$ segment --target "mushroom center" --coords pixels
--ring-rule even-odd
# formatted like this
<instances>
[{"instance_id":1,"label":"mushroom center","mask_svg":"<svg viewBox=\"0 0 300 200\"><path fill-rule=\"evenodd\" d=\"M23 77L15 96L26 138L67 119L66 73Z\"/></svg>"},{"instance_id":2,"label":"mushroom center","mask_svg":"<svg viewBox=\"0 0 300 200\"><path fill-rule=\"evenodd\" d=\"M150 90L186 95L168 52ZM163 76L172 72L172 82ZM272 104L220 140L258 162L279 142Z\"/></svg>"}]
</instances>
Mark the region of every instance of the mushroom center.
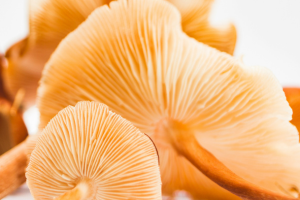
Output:
<instances>
[{"instance_id":1,"label":"mushroom center","mask_svg":"<svg viewBox=\"0 0 300 200\"><path fill-rule=\"evenodd\" d=\"M77 190L79 191L82 198L82 199L89 200L95 199L96 193L96 188L94 188L94 186L93 182L90 178L84 177L85 178L80 178L77 182L76 187L72 190Z\"/></svg>"},{"instance_id":2,"label":"mushroom center","mask_svg":"<svg viewBox=\"0 0 300 200\"><path fill-rule=\"evenodd\" d=\"M184 138L189 136L191 132L189 130L186 125L183 124L177 121L170 119L167 118L160 120L156 125L152 138L154 140L155 144L161 148L172 148L176 149L174 142L180 141L180 138Z\"/></svg>"}]
</instances>

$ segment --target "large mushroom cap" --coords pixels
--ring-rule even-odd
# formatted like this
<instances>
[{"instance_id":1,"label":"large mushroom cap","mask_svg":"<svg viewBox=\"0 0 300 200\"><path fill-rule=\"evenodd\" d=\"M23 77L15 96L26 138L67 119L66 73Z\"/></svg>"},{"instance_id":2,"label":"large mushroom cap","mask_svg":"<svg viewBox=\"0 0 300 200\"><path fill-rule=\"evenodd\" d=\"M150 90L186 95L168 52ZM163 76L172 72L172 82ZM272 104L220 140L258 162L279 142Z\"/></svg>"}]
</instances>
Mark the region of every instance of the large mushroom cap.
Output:
<instances>
[{"instance_id":1,"label":"large mushroom cap","mask_svg":"<svg viewBox=\"0 0 300 200\"><path fill-rule=\"evenodd\" d=\"M55 116L50 122L39 137L35 148L31 156L26 175L30 189L35 199L53 199L73 189L76 185L82 187L80 183L86 183L89 199L99 200L114 199L161 199L161 185L159 168L158 163L158 156L155 147L149 137L142 133L129 122L113 112L109 111L108 107L103 104L92 102L80 102L74 107L70 106L64 109Z\"/></svg>"},{"instance_id":2,"label":"large mushroom cap","mask_svg":"<svg viewBox=\"0 0 300 200\"><path fill-rule=\"evenodd\" d=\"M182 124L195 134L200 144L211 152L231 170L246 180L279 193L292 195L296 188L300 188L300 149L297 130L288 122L291 118L291 110L286 101L281 86L271 72L262 67L247 67L229 55L218 51L198 42L184 33L181 28L180 13L170 4L164 1L122 0L97 9L80 27L64 39L47 64L41 82L38 106L41 113L41 129L60 110L68 105L73 105L82 100L91 100L105 103L114 111L130 121L154 140L160 154L163 192L169 194L178 189L190 191L196 198L217 199L232 199L237 198L208 179L183 157L178 154L169 142L164 132L160 130L162 123L170 121Z\"/></svg>"},{"instance_id":3,"label":"large mushroom cap","mask_svg":"<svg viewBox=\"0 0 300 200\"><path fill-rule=\"evenodd\" d=\"M15 96L17 92L20 88L24 88L26 92L25 101L26 106L29 106L35 102L36 95L36 91L43 67L52 53L63 38L72 31L88 17L92 11L98 7L109 3L112 0L34 0L29 0L29 24L30 29L28 37L10 47L6 53L9 65L4 74L5 84L11 96ZM184 30L189 36L193 37L199 41L205 43L222 51L232 54L235 48L236 36L236 31L233 25L229 25L223 29L211 26L208 19L211 6L213 1L211 0L168 0L176 6L181 13L183 18L182 25Z\"/></svg>"}]
</instances>

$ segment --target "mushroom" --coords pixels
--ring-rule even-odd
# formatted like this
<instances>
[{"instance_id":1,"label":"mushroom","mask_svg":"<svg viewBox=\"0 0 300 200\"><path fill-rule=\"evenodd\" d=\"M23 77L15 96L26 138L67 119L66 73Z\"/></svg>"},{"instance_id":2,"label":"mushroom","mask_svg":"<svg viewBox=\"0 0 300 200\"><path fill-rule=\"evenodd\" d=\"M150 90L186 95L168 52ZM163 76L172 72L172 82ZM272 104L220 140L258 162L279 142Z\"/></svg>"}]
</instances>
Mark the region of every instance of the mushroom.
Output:
<instances>
[{"instance_id":1,"label":"mushroom","mask_svg":"<svg viewBox=\"0 0 300 200\"><path fill-rule=\"evenodd\" d=\"M3 69L7 67L8 64L6 59L5 59L4 55L0 54L0 99L5 99L9 101L10 100L11 100L8 94L7 95L7 91L5 90L3 78Z\"/></svg>"},{"instance_id":2,"label":"mushroom","mask_svg":"<svg viewBox=\"0 0 300 200\"><path fill-rule=\"evenodd\" d=\"M13 102L12 100L5 90L2 78L2 69L6 67L6 61L3 55L0 55L0 155L7 151L24 140L28 134L24 122L22 118L21 105L22 99L24 95L24 91L20 89Z\"/></svg>"},{"instance_id":3,"label":"mushroom","mask_svg":"<svg viewBox=\"0 0 300 200\"><path fill-rule=\"evenodd\" d=\"M26 180L25 175L25 171L31 154L36 144L38 134L28 136L23 142L22 142L0 156L0 180L6 180L4 181L0 181L0 200L14 191L20 186L25 183Z\"/></svg>"},{"instance_id":4,"label":"mushroom","mask_svg":"<svg viewBox=\"0 0 300 200\"><path fill-rule=\"evenodd\" d=\"M22 118L22 114L19 101L22 98L23 92L24 91L20 90L13 103L10 102L4 99L0 99L0 155L4 153L13 147L25 140L28 135L27 129L24 122Z\"/></svg>"},{"instance_id":5,"label":"mushroom","mask_svg":"<svg viewBox=\"0 0 300 200\"><path fill-rule=\"evenodd\" d=\"M299 133L300 131L300 88L294 87L284 87L283 90L285 93L287 100L288 101L291 108L292 108L293 112L291 123L297 127Z\"/></svg>"},{"instance_id":6,"label":"mushroom","mask_svg":"<svg viewBox=\"0 0 300 200\"><path fill-rule=\"evenodd\" d=\"M106 105L95 102L79 102L75 107L69 106L58 113L49 123L38 138L36 146L32 153L26 175L29 187L32 194L35 199L54 199L58 200L69 199L75 200L86 199L92 200L121 199L161 199L161 184L157 152L153 143L149 137L142 133L129 122L120 116L110 111Z\"/></svg>"},{"instance_id":7,"label":"mushroom","mask_svg":"<svg viewBox=\"0 0 300 200\"><path fill-rule=\"evenodd\" d=\"M23 141L23 142L19 144L15 147L6 152L2 155L0 157L0 199L4 198L6 196L15 190L21 185L25 182L25 170L27 165L26 148L26 141Z\"/></svg>"},{"instance_id":8,"label":"mushroom","mask_svg":"<svg viewBox=\"0 0 300 200\"><path fill-rule=\"evenodd\" d=\"M8 67L5 69L4 74L5 87L10 95L14 96L19 89L22 88L26 90L25 103L27 107L35 103L36 91L43 67L59 43L68 33L72 31L87 18L90 13L96 8L111 1L109 0L87 0L83 1L75 0L66 0L62 1L58 0L30 0L29 3L29 18L30 33L26 38L18 42L9 48L5 55L8 61Z\"/></svg>"},{"instance_id":9,"label":"mushroom","mask_svg":"<svg viewBox=\"0 0 300 200\"><path fill-rule=\"evenodd\" d=\"M38 92L38 107L41 113L41 129L60 110L67 105L73 105L82 100L91 100L107 104L112 110L130 121L143 132L149 135L154 141L160 154L163 193L170 194L177 189L189 191L195 198L214 199L238 199L222 187L245 199L293 199L295 188L300 188L300 149L297 130L288 122L291 117L291 110L286 101L281 86L271 72L261 67L247 67L229 55L203 44L188 36L181 30L180 13L168 2L153 0L122 0L117 2L110 2L110 8L106 6L96 9L84 23L62 41L46 65Z\"/></svg>"},{"instance_id":10,"label":"mushroom","mask_svg":"<svg viewBox=\"0 0 300 200\"><path fill-rule=\"evenodd\" d=\"M10 66L5 71L4 78L6 87L10 95L14 96L21 87L26 90L25 103L27 107L31 105L35 102L36 95L36 91L43 67L48 59L59 43L65 36L76 28L79 24L83 22L94 9L102 5L108 4L111 0L87 0L83 1L77 0L30 0L30 32L28 37L13 45L6 53L6 57ZM209 0L201 0L197 1L193 0L184 1L180 0L168 0L175 5L179 9L183 16L183 20L182 25L187 34L222 51L232 54L235 46L236 38L235 26L231 25L224 29L216 28L210 26L208 19L210 8L213 1Z\"/></svg>"},{"instance_id":11,"label":"mushroom","mask_svg":"<svg viewBox=\"0 0 300 200\"><path fill-rule=\"evenodd\" d=\"M19 187L23 183L25 182L25 175L26 157L24 153L24 149L26 145L22 141L27 137L28 133L26 127L22 118L22 112L21 105L22 99L24 95L24 91L20 89L13 102L7 93L3 85L2 74L2 70L7 64L4 56L0 55L0 156L0 199L7 195ZM17 146L16 149L12 147Z\"/></svg>"}]
</instances>

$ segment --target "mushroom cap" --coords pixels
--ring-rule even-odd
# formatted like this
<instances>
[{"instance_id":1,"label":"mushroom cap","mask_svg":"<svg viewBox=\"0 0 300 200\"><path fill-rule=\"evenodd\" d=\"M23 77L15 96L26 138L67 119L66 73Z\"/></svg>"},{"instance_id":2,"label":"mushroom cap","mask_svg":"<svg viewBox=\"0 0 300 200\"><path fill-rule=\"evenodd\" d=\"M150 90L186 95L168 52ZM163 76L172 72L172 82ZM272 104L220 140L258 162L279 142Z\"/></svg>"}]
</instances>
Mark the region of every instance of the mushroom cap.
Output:
<instances>
[{"instance_id":1,"label":"mushroom cap","mask_svg":"<svg viewBox=\"0 0 300 200\"><path fill-rule=\"evenodd\" d=\"M72 31L79 25L91 14L93 10L100 6L104 5L110 2L112 0L87 0L83 1L79 0L67 0L63 1L57 0L30 0L30 33L28 39L28 44L27 49L34 48L38 46L48 47L53 49L48 53L52 53L52 52L63 38Z\"/></svg>"},{"instance_id":2,"label":"mushroom cap","mask_svg":"<svg viewBox=\"0 0 300 200\"><path fill-rule=\"evenodd\" d=\"M22 88L26 91L24 103L28 106L34 104L36 97L36 91L41 74L45 64L61 40L72 31L87 18L92 11L98 7L109 3L112 0L63 0L29 0L30 28L30 33L28 37L15 44L5 53L8 60L9 66L5 71L4 76L5 84L10 95L15 96L18 90ZM176 0L168 0L172 3L179 9L183 17L182 27L187 34L201 42L205 43L222 51L232 54L235 48L236 36L236 30L232 24L224 28L214 28L209 24L208 19L212 0L190 0L186 1Z\"/></svg>"},{"instance_id":3,"label":"mushroom cap","mask_svg":"<svg viewBox=\"0 0 300 200\"><path fill-rule=\"evenodd\" d=\"M28 184L32 194L35 199L53 199L69 191L82 182L89 182L90 197L88 199L102 200L109 199L161 199L161 185L157 151L149 137L142 133L129 122L118 115L110 111L106 105L94 102L79 102L75 107L69 106L61 111L54 117L43 131L38 138L36 146L32 153L26 175Z\"/></svg>"},{"instance_id":4,"label":"mushroom cap","mask_svg":"<svg viewBox=\"0 0 300 200\"><path fill-rule=\"evenodd\" d=\"M60 110L67 105L73 105L82 100L92 100L107 104L112 110L128 120L154 140L160 155L163 192L169 194L176 190L188 190L195 198L218 199L233 199L237 198L208 179L183 157L178 154L160 129L160 124L166 120L181 123L194 133L201 145L212 153L232 171L241 177L253 183L282 194L293 194L295 188L300 188L300 149L297 130L289 123L292 113L279 83L270 71L261 67L248 67L229 55L203 44L188 36L182 31L180 14L175 7L164 1L122 0L96 9L87 20L63 40L46 65L41 82L38 105L41 115L41 129Z\"/></svg>"}]
</instances>

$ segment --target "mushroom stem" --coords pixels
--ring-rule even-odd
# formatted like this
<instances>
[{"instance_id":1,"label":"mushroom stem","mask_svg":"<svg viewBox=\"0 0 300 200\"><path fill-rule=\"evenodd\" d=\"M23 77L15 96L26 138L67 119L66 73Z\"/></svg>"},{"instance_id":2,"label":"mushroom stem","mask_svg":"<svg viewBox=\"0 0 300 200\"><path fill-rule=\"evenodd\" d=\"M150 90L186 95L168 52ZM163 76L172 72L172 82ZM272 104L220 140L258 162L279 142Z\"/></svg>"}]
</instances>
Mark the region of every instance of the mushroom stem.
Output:
<instances>
[{"instance_id":1,"label":"mushroom stem","mask_svg":"<svg viewBox=\"0 0 300 200\"><path fill-rule=\"evenodd\" d=\"M2 53L1 55L0 53L0 98L2 98L10 101L11 100L7 93L5 89L3 77L3 68L7 66L7 61Z\"/></svg>"},{"instance_id":2,"label":"mushroom stem","mask_svg":"<svg viewBox=\"0 0 300 200\"><path fill-rule=\"evenodd\" d=\"M0 199L1 199L15 190L21 185L26 182L25 181L25 170L27 166L26 145L26 141L24 141L18 145L4 154L0 157Z\"/></svg>"},{"instance_id":3,"label":"mushroom stem","mask_svg":"<svg viewBox=\"0 0 300 200\"><path fill-rule=\"evenodd\" d=\"M205 175L213 181L220 186L245 200L258 200L256 199L265 200L297 200L294 198L275 193L262 188L243 179L234 173L229 169L213 155L199 144L192 132L182 125L176 123L168 122L163 125L165 133L167 134L173 145L176 150L182 155L186 158L198 169Z\"/></svg>"},{"instance_id":4,"label":"mushroom stem","mask_svg":"<svg viewBox=\"0 0 300 200\"><path fill-rule=\"evenodd\" d=\"M28 135L28 132L24 122L22 118L21 105L22 100L24 95L24 91L23 90L19 90L19 91L13 103L12 103L7 100L0 97L0 155L1 155L16 145L25 140Z\"/></svg>"},{"instance_id":5,"label":"mushroom stem","mask_svg":"<svg viewBox=\"0 0 300 200\"><path fill-rule=\"evenodd\" d=\"M60 196L54 199L55 200L85 200L90 197L91 193L90 188L91 187L87 180L83 180L85 181L81 181L76 187Z\"/></svg>"}]
</instances>

